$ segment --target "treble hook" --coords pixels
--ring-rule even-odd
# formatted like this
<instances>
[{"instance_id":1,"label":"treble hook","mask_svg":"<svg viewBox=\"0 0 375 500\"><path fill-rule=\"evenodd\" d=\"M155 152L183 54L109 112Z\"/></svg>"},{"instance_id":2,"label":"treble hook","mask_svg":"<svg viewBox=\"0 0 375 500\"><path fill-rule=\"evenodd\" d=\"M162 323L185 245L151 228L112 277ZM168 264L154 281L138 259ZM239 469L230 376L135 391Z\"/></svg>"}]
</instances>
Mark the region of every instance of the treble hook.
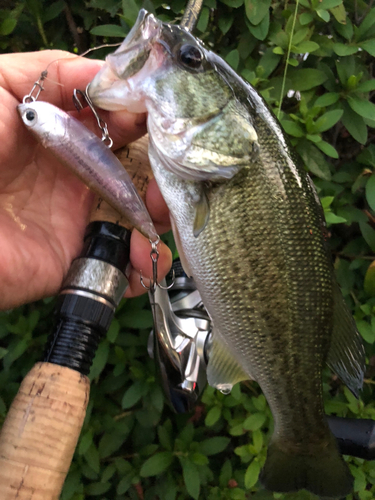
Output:
<instances>
[{"instance_id":1,"label":"treble hook","mask_svg":"<svg viewBox=\"0 0 375 500\"><path fill-rule=\"evenodd\" d=\"M75 106L78 111L84 109L83 105L78 97L78 95L82 96L85 101L90 108L97 122L99 128L102 132L102 141L106 143L107 140L108 142L106 145L111 148L113 144L113 141L109 135L107 124L99 115L95 108L94 104L88 94L89 83L86 88L85 92L78 89L74 89L73 94L73 102Z\"/></svg>"},{"instance_id":2,"label":"treble hook","mask_svg":"<svg viewBox=\"0 0 375 500\"><path fill-rule=\"evenodd\" d=\"M43 87L43 83L47 76L48 72L49 71L45 70L43 71L42 71L40 76L39 78L34 84L29 94L25 95L23 98L23 104L33 102L37 100L40 94L44 89ZM36 88L37 89L38 89L35 95L35 97L33 94Z\"/></svg>"},{"instance_id":3,"label":"treble hook","mask_svg":"<svg viewBox=\"0 0 375 500\"><path fill-rule=\"evenodd\" d=\"M161 240L159 236L155 242L149 240L151 244L151 250L150 255L152 262L152 279L149 279L149 286L145 285L141 271L140 276L140 282L144 288L152 293L155 293L156 287L159 287L160 289L167 290L171 289L173 287L175 280L175 272L173 269L172 276L172 283L168 286L164 286L159 283L157 277L157 264L159 256L159 251L158 253L157 246Z\"/></svg>"}]
</instances>

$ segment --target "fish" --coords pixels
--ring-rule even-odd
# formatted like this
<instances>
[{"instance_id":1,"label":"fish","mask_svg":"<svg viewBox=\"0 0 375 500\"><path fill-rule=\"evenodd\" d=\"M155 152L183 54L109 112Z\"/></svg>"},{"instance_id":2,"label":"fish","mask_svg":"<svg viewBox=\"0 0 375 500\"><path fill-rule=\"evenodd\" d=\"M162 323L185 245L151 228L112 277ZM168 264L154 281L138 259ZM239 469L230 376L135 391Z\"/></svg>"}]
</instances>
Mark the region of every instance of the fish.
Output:
<instances>
[{"instance_id":1,"label":"fish","mask_svg":"<svg viewBox=\"0 0 375 500\"><path fill-rule=\"evenodd\" d=\"M105 64L90 83L89 94L95 105L108 110L128 110L148 113L149 155L155 179L169 208L174 237L185 272L194 279L213 324L212 342L207 369L208 384L227 394L237 381L255 380L263 391L273 414L274 426L260 480L266 489L277 492L290 492L305 489L321 497L336 498L345 496L352 490L353 479L330 431L324 413L322 382L322 371L326 363L357 396L362 386L365 360L363 343L335 279L323 211L314 185L274 115L254 88L240 77L226 62L183 28L162 22L142 9L134 26L120 47L106 58Z\"/></svg>"},{"instance_id":2,"label":"fish","mask_svg":"<svg viewBox=\"0 0 375 500\"><path fill-rule=\"evenodd\" d=\"M159 238L150 216L129 175L119 160L109 148L92 132L79 121L59 108L47 102L40 101L19 104L17 109L26 127L43 146L52 152L55 157L72 171L90 188L97 193L132 224L139 231L146 237L152 241L158 241Z\"/></svg>"}]
</instances>

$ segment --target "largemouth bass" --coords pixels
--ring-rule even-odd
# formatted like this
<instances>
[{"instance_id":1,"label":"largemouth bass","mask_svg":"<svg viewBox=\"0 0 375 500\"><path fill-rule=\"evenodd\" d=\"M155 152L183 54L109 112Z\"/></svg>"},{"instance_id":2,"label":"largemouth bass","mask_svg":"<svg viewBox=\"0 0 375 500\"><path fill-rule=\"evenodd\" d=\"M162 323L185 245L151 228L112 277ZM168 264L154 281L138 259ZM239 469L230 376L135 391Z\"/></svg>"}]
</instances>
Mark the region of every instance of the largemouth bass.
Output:
<instances>
[{"instance_id":1,"label":"largemouth bass","mask_svg":"<svg viewBox=\"0 0 375 500\"><path fill-rule=\"evenodd\" d=\"M158 236L150 216L129 175L121 163L111 150L92 132L80 122L57 107L47 102L37 101L33 102L20 104L17 109L25 125L43 146L51 151L58 160L74 172L85 184L96 192L145 236L153 241L158 240Z\"/></svg>"},{"instance_id":2,"label":"largemouth bass","mask_svg":"<svg viewBox=\"0 0 375 500\"><path fill-rule=\"evenodd\" d=\"M170 211L173 230L184 269L194 279L213 323L213 343L207 370L209 384L225 392L237 382L247 379L257 380L267 399L274 417L274 431L260 479L266 488L278 492L296 491L304 488L320 496L335 498L345 496L352 489L352 478L325 420L322 395L322 369L327 362L356 395L363 384L364 352L362 342L334 278L330 253L325 240L325 224L322 209L313 184L289 144L277 120L257 92L237 75L224 61L182 28L164 23L142 10L134 27L118 50L107 57L105 65L90 84L89 94L96 105L106 109L128 109L134 112L148 110L149 155L156 180Z\"/></svg>"}]
</instances>

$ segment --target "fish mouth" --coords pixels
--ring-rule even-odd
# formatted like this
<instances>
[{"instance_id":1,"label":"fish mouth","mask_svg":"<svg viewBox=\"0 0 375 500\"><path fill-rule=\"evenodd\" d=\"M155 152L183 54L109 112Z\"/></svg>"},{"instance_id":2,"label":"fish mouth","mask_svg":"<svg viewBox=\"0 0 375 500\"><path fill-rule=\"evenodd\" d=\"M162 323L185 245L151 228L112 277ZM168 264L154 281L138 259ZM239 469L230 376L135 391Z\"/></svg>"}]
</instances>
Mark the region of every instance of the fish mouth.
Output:
<instances>
[{"instance_id":1,"label":"fish mouth","mask_svg":"<svg viewBox=\"0 0 375 500\"><path fill-rule=\"evenodd\" d=\"M100 108L112 111L127 109L134 112L143 112L147 109L142 104L142 99L137 89L139 81L146 77L148 72L146 68L152 59L151 65L155 70L155 66L160 64L159 58L150 58L154 41L159 37L162 29L162 23L145 10L141 9L136 22L122 44L114 53L107 56L105 63L88 86L88 93L93 103Z\"/></svg>"}]
</instances>

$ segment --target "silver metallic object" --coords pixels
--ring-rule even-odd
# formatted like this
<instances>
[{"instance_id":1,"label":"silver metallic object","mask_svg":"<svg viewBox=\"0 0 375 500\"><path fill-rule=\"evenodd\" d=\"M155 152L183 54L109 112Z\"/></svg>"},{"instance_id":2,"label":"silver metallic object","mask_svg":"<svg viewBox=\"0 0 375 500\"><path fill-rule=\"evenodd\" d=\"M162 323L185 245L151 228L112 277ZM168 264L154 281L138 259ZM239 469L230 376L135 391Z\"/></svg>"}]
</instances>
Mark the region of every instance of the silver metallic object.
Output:
<instances>
[{"instance_id":1,"label":"silver metallic object","mask_svg":"<svg viewBox=\"0 0 375 500\"><path fill-rule=\"evenodd\" d=\"M78 258L73 261L63 284L61 293L71 293L73 289L75 294L77 289L83 289L94 294L99 297L95 300L100 300L101 297L110 301L111 307L115 310L124 294L128 284L128 282L124 274L116 267L107 262L96 259Z\"/></svg>"},{"instance_id":2,"label":"silver metallic object","mask_svg":"<svg viewBox=\"0 0 375 500\"><path fill-rule=\"evenodd\" d=\"M170 404L176 412L181 413L192 411L207 382L206 369L210 343L211 321L204 307L199 293L192 279L182 275L174 279L173 285L169 289L165 287L156 287L154 291L149 294L154 320L154 329L150 335L148 349L149 355L155 359L160 376L163 389ZM173 268L173 273L182 274L181 267L179 271ZM174 267L179 266L179 263L174 263ZM161 284L166 285L165 279Z\"/></svg>"}]
</instances>

